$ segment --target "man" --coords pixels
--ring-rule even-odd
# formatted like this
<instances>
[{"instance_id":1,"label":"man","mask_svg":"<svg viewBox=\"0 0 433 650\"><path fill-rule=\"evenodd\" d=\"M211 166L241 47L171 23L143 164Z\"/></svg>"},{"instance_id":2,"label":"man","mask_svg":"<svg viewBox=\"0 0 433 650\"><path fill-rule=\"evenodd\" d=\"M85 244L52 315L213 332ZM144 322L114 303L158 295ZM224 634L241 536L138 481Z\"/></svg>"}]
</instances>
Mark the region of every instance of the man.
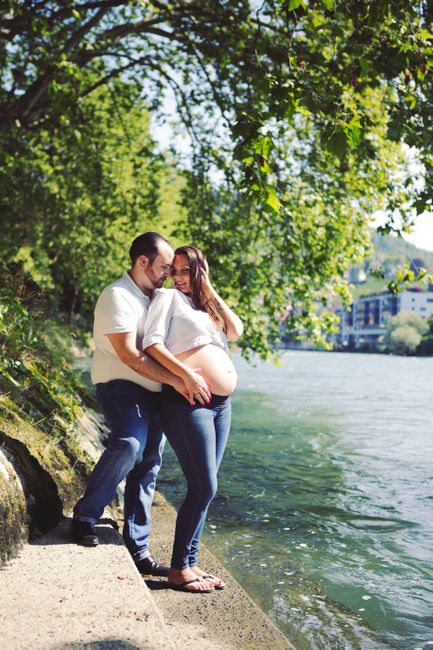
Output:
<instances>
[{"instance_id":1,"label":"man","mask_svg":"<svg viewBox=\"0 0 433 650\"><path fill-rule=\"evenodd\" d=\"M146 356L141 349L144 325L153 290L161 287L171 269L173 250L168 241L158 233L148 232L136 238L130 247L131 269L121 278L103 290L95 306L94 335L95 349L92 366L92 381L96 386L96 396L111 430L108 445L92 472L84 495L75 506L71 531L73 540L85 546L97 546L99 542L94 526L108 504L114 499L118 485L126 477L124 497L124 541L140 573L156 575L167 575L169 569L155 561L150 554L148 547L151 518L150 511L165 440L159 423L159 395L162 383L170 384L191 402L195 397L201 401L210 399L210 392L203 378L198 372L194 372L187 385L180 379Z\"/></svg>"}]
</instances>

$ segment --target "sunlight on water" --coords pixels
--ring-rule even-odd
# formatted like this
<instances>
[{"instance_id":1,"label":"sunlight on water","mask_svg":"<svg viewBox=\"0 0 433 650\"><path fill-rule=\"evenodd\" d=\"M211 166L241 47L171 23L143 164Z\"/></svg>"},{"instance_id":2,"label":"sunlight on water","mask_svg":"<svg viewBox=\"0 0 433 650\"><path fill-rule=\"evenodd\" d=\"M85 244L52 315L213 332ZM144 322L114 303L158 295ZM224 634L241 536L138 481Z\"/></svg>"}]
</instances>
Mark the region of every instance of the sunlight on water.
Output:
<instances>
[{"instance_id":1,"label":"sunlight on water","mask_svg":"<svg viewBox=\"0 0 433 650\"><path fill-rule=\"evenodd\" d=\"M432 648L433 636L433 486L433 408L432 391L433 359L425 359L310 352L285 352L283 368L260 363L253 369L238 357L239 386L234 399L233 427L220 475L218 494L211 508L206 533L206 542L299 650L326 649ZM173 456L167 453L160 484L178 502L181 491L174 478L180 474Z\"/></svg>"}]
</instances>

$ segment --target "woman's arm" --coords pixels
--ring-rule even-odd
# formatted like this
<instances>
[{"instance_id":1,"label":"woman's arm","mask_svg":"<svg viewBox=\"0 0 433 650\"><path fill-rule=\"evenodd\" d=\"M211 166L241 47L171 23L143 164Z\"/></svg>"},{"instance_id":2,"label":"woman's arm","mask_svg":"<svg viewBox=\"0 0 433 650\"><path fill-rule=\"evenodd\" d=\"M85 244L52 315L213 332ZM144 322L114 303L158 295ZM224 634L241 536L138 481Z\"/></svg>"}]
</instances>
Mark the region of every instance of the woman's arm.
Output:
<instances>
[{"instance_id":1,"label":"woman's arm","mask_svg":"<svg viewBox=\"0 0 433 650\"><path fill-rule=\"evenodd\" d=\"M210 388L204 379L199 373L200 368L194 370L188 367L181 362L162 344L156 343L146 348L145 353L151 357L171 373L182 379L185 385L192 405L195 397L201 404L209 403L211 398Z\"/></svg>"},{"instance_id":2,"label":"woman's arm","mask_svg":"<svg viewBox=\"0 0 433 650\"><path fill-rule=\"evenodd\" d=\"M143 350L166 369L184 381L190 403L194 404L194 396L202 404L211 400L211 394L205 379L199 374L199 369L193 369L189 368L176 359L164 345L168 335L174 310L175 291L162 289L154 291L154 296L149 308L145 324L143 343Z\"/></svg>"},{"instance_id":3,"label":"woman's arm","mask_svg":"<svg viewBox=\"0 0 433 650\"><path fill-rule=\"evenodd\" d=\"M215 309L219 312L223 319L226 327L226 332L228 340L236 340L243 334L243 326L241 321L237 315L233 312L225 302L218 294L212 285L210 281L207 273L203 271L203 287L206 295L206 299L211 302Z\"/></svg>"}]
</instances>

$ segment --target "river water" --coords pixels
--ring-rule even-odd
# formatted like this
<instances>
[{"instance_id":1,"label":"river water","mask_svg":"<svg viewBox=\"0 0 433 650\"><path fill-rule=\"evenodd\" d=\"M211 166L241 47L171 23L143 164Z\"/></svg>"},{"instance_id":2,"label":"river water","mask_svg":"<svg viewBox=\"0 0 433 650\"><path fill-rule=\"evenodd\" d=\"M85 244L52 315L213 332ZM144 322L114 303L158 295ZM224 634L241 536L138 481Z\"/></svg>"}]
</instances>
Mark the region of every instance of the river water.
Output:
<instances>
[{"instance_id":1,"label":"river water","mask_svg":"<svg viewBox=\"0 0 433 650\"><path fill-rule=\"evenodd\" d=\"M219 489L209 513L205 542L299 650L379 649L384 648L433 649L433 359L318 352L285 351L279 367L259 362L253 368L238 356L234 357L240 380L233 399L234 409L232 431L220 472ZM159 484L176 505L182 493L177 464L171 452L167 452Z\"/></svg>"}]
</instances>

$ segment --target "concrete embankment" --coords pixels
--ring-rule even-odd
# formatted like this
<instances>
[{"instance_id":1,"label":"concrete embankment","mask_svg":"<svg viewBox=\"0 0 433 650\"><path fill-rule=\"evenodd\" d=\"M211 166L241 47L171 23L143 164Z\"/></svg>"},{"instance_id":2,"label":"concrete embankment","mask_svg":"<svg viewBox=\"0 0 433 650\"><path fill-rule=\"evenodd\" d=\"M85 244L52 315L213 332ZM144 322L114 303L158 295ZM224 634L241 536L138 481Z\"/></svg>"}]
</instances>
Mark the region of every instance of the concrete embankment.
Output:
<instances>
[{"instance_id":1,"label":"concrete embankment","mask_svg":"<svg viewBox=\"0 0 433 650\"><path fill-rule=\"evenodd\" d=\"M165 579L152 578L144 581L137 571L118 533L108 524L97 526L101 544L95 548L84 548L71 543L69 535L70 519L65 519L54 529L31 544L26 544L18 557L7 563L0 572L0 647L15 650L130 649L192 649L198 645L204 649L259 648L288 649L291 645L206 548L202 554L203 566L222 577L227 583L226 590L200 595L185 594L167 589ZM155 504L153 548L159 559L166 560L170 552L175 512L159 494Z\"/></svg>"},{"instance_id":2,"label":"concrete embankment","mask_svg":"<svg viewBox=\"0 0 433 650\"><path fill-rule=\"evenodd\" d=\"M261 649L285 650L293 647L212 553L202 544L200 554L200 567L225 580L226 586L224 590L202 595L195 595L180 593L166 588L165 580L157 578L146 579L146 584L152 591L153 597L167 624L178 630L186 628L195 633L194 644L208 642L209 647ZM156 493L153 511L153 520L152 549L159 560L169 563L172 544L176 512L160 493Z\"/></svg>"},{"instance_id":3,"label":"concrete embankment","mask_svg":"<svg viewBox=\"0 0 433 650\"><path fill-rule=\"evenodd\" d=\"M10 650L53 650L83 648L174 648L167 637L162 619L149 591L143 588L142 581L117 532L110 526L100 526L101 544L97 549L83 548L71 543L69 537L69 521L65 520L53 530L31 544L25 545L19 556L7 564L0 573L0 647Z\"/></svg>"},{"instance_id":4,"label":"concrete embankment","mask_svg":"<svg viewBox=\"0 0 433 650\"><path fill-rule=\"evenodd\" d=\"M200 595L186 594L168 589L164 579L154 578L144 581L137 571L118 533L111 524L98 526L101 543L97 548L84 548L71 543L69 536L70 521L67 517L40 537L40 527L59 520L62 510L68 512L76 491L82 489L84 477L75 475L75 466L99 455L102 449L100 435L103 428L99 417L89 410L80 422L78 438L73 442L83 451L76 458L70 451L63 457L61 448L44 439L39 431L26 429L18 413L1 420L0 479L1 555L5 565L0 571L0 647L10 650L69 650L81 648L115 649L206 648L218 650L234 648L267 648L280 649L293 647L210 552L204 547L201 554L201 566L225 579L226 590ZM169 562L176 512L158 492L153 510L152 551L159 561ZM33 540L30 544L22 541L29 533Z\"/></svg>"}]
</instances>

